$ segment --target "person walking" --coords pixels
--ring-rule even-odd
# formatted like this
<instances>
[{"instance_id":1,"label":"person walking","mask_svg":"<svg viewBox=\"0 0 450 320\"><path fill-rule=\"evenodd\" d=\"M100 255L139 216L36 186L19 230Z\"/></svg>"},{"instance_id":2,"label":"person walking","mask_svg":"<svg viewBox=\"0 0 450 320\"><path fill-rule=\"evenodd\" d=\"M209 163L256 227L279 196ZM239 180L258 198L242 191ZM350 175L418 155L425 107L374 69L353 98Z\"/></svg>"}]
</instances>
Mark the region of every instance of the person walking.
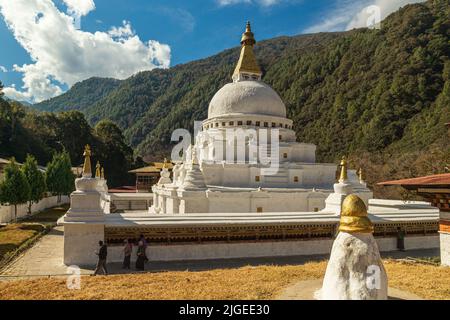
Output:
<instances>
[{"instance_id":1,"label":"person walking","mask_svg":"<svg viewBox=\"0 0 450 320\"><path fill-rule=\"evenodd\" d=\"M128 239L124 240L124 242L125 244L123 250L124 254L123 269L130 269L131 260L132 248L132 244L131 239Z\"/></svg>"},{"instance_id":2,"label":"person walking","mask_svg":"<svg viewBox=\"0 0 450 320\"><path fill-rule=\"evenodd\" d=\"M107 246L103 241L99 241L99 243L98 243L100 248L97 254L98 256L98 262L95 270L93 274L94 276L97 275L102 269L103 274L106 275L107 275L106 261L107 257Z\"/></svg>"},{"instance_id":3,"label":"person walking","mask_svg":"<svg viewBox=\"0 0 450 320\"><path fill-rule=\"evenodd\" d=\"M397 249L401 251L405 251L404 240L405 236L405 232L403 231L401 227L398 227L397 230Z\"/></svg>"},{"instance_id":4,"label":"person walking","mask_svg":"<svg viewBox=\"0 0 450 320\"><path fill-rule=\"evenodd\" d=\"M145 252L145 248L142 240L138 242L137 255L136 266L136 270L143 271L144 271L144 266L146 257Z\"/></svg>"},{"instance_id":5,"label":"person walking","mask_svg":"<svg viewBox=\"0 0 450 320\"><path fill-rule=\"evenodd\" d=\"M139 241L142 241L144 248L144 261L145 263L149 261L149 260L146 255L148 244L144 235L142 234L141 233Z\"/></svg>"}]
</instances>

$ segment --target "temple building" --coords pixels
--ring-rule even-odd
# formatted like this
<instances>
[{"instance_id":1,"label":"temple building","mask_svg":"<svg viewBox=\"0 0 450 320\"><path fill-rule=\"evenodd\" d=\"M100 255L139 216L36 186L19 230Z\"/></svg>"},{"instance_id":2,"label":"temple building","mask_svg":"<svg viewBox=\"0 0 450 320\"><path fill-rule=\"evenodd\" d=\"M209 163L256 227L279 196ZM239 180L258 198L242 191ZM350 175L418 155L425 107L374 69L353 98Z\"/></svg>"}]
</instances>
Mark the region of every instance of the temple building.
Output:
<instances>
[{"instance_id":1,"label":"temple building","mask_svg":"<svg viewBox=\"0 0 450 320\"><path fill-rule=\"evenodd\" d=\"M225 85L212 97L208 110L208 118L203 121L202 128L182 163L176 164L173 168L173 180L168 183L158 183L152 188L154 196L152 212L164 214L189 213L277 212L318 211L325 208L325 200L333 191L333 185L336 179L336 165L331 163L316 163L316 146L312 144L297 142L292 120L286 118L286 107L277 93L261 80L262 73L253 52L255 39L248 22L241 40L241 53L232 77L232 82ZM349 170L349 183L366 204L372 193L359 178L354 170ZM238 138L247 134L246 139L239 145ZM276 161L276 169L271 172L270 168Z\"/></svg>"},{"instance_id":2,"label":"temple building","mask_svg":"<svg viewBox=\"0 0 450 320\"><path fill-rule=\"evenodd\" d=\"M90 148L86 147L82 176L75 181L76 189L71 196L71 207L58 223L64 226L64 264L95 265L97 244L100 239L108 243L108 258L110 262L122 260L122 246L124 239L137 239L143 234L149 244L147 255L151 261L174 261L329 254L339 225L342 204L348 195L354 194L366 204L368 217L373 224L373 235L381 252L396 250L396 237L399 227L406 232L405 245L407 250L439 247L439 210L426 202L374 199L371 191L366 185L361 171L350 170L344 156L339 165L331 163L316 163L316 145L297 142L292 121L286 117L286 107L277 93L261 80L262 73L252 52L256 41L248 23L241 40L241 53L230 83L221 88L211 99L207 119L203 121L201 131L196 135L194 144L186 148L182 159L177 160L172 156L173 168L166 163L161 168L158 181L152 188L153 205L147 199L142 210L112 212L111 205L120 201L128 203L142 194L132 193L115 194L108 190L106 178L102 175L93 177L90 161Z\"/></svg>"}]
</instances>

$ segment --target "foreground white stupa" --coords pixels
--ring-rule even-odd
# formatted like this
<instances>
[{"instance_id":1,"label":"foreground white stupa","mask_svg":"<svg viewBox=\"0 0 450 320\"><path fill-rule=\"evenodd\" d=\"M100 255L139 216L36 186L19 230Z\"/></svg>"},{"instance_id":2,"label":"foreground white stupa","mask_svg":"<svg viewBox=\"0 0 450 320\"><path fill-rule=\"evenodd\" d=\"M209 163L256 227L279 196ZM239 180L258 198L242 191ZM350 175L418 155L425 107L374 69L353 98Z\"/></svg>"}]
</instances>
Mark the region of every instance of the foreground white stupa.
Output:
<instances>
[{"instance_id":1,"label":"foreground white stupa","mask_svg":"<svg viewBox=\"0 0 450 320\"><path fill-rule=\"evenodd\" d=\"M380 252L376 241L373 235L373 225L368 216L366 207L361 199L352 194L346 197L342 205L342 209L338 235L333 244L330 257L324 279L322 288L318 294L318 298L325 300L386 300L388 290L387 275L381 259Z\"/></svg>"},{"instance_id":2,"label":"foreground white stupa","mask_svg":"<svg viewBox=\"0 0 450 320\"><path fill-rule=\"evenodd\" d=\"M336 164L315 163L316 145L297 142L292 120L286 118L286 107L276 92L261 80L261 71L253 54L254 37L248 22L246 30L242 37L240 57L232 77L233 82L225 85L213 97L208 108L208 119L203 121L202 130L196 137L195 144L188 151L183 162L176 164L173 169L173 183L166 181L153 187L154 205L150 212L163 214L190 213L294 212L305 211L319 211L325 208L325 200L333 190L336 174ZM372 197L372 193L357 176L355 171L349 170L347 185L365 201ZM195 150L195 157L190 156Z\"/></svg>"}]
</instances>

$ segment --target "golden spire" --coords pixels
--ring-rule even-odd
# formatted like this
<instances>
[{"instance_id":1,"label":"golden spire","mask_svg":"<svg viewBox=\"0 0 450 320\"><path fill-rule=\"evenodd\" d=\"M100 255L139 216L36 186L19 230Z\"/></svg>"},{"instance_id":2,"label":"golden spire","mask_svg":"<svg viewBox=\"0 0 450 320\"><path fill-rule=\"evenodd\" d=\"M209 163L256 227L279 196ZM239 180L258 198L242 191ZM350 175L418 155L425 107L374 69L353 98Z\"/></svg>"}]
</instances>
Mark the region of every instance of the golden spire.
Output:
<instances>
[{"instance_id":1,"label":"golden spire","mask_svg":"<svg viewBox=\"0 0 450 320\"><path fill-rule=\"evenodd\" d=\"M250 22L247 22L246 29L242 36L241 41L241 50L240 57L237 64L233 74L233 80L240 80L241 73L249 73L247 74L256 75L260 79L262 73L260 68L254 55L253 47L256 42L254 38L254 35L251 30Z\"/></svg>"},{"instance_id":2,"label":"golden spire","mask_svg":"<svg viewBox=\"0 0 450 320\"><path fill-rule=\"evenodd\" d=\"M82 177L92 177L91 160L90 162L91 151L90 146L87 144L85 147L85 149L83 155L85 157L84 161Z\"/></svg>"},{"instance_id":3,"label":"golden spire","mask_svg":"<svg viewBox=\"0 0 450 320\"><path fill-rule=\"evenodd\" d=\"M349 194L344 200L342 204L342 209L339 228L339 231L351 233L373 233L374 229L373 224L370 220L368 216L367 209L363 201L357 196L353 194Z\"/></svg>"},{"instance_id":4,"label":"golden spire","mask_svg":"<svg viewBox=\"0 0 450 320\"><path fill-rule=\"evenodd\" d=\"M341 183L342 183L348 180L347 171L347 160L345 156L343 156L341 162L340 161L341 171L339 181Z\"/></svg>"},{"instance_id":5,"label":"golden spire","mask_svg":"<svg viewBox=\"0 0 450 320\"><path fill-rule=\"evenodd\" d=\"M360 182L364 182L364 178L365 178L364 176L363 169L360 167L358 171L359 180Z\"/></svg>"},{"instance_id":6,"label":"golden spire","mask_svg":"<svg viewBox=\"0 0 450 320\"><path fill-rule=\"evenodd\" d=\"M103 166L101 169L101 179L105 179L104 170Z\"/></svg>"},{"instance_id":7,"label":"golden spire","mask_svg":"<svg viewBox=\"0 0 450 320\"><path fill-rule=\"evenodd\" d=\"M97 161L95 175L96 178L100 178L101 176L101 169L99 161Z\"/></svg>"},{"instance_id":8,"label":"golden spire","mask_svg":"<svg viewBox=\"0 0 450 320\"><path fill-rule=\"evenodd\" d=\"M167 158L164 158L164 161L162 169L163 167L163 169L167 169L168 167L168 162Z\"/></svg>"}]
</instances>

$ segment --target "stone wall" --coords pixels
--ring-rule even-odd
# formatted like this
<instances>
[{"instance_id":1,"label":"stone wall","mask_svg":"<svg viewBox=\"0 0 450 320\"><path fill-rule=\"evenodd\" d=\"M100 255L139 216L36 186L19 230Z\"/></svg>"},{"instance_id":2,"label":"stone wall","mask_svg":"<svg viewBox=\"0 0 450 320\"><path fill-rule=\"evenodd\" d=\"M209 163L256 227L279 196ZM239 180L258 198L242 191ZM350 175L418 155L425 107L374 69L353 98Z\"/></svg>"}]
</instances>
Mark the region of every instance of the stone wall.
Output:
<instances>
[{"instance_id":1,"label":"stone wall","mask_svg":"<svg viewBox=\"0 0 450 320\"><path fill-rule=\"evenodd\" d=\"M444 266L449 266L450 268L450 233L442 232L440 232L440 240L441 264Z\"/></svg>"},{"instance_id":2,"label":"stone wall","mask_svg":"<svg viewBox=\"0 0 450 320\"><path fill-rule=\"evenodd\" d=\"M177 245L152 245L148 247L147 254L150 261L173 261L194 260L217 259L242 258L265 257L315 255L328 255L331 251L333 240L310 240L306 241L289 241L226 243L197 244ZM413 236L405 238L405 250L439 248L439 236ZM396 238L376 238L380 251L385 252L396 251ZM121 262L123 259L122 246L110 246L108 249L108 262ZM136 260L135 247L132 256L132 261ZM450 237L446 241L450 241Z\"/></svg>"},{"instance_id":3,"label":"stone wall","mask_svg":"<svg viewBox=\"0 0 450 320\"><path fill-rule=\"evenodd\" d=\"M57 196L48 197L43 199L38 203L34 203L32 206L32 213L36 213L55 206L62 204L66 204L70 202L69 197L65 196L61 197L61 201L59 204L57 201ZM0 206L0 223L6 223L10 222L14 220L14 206ZM27 216L28 212L28 204L26 204L17 206L17 218L19 219Z\"/></svg>"}]
</instances>

